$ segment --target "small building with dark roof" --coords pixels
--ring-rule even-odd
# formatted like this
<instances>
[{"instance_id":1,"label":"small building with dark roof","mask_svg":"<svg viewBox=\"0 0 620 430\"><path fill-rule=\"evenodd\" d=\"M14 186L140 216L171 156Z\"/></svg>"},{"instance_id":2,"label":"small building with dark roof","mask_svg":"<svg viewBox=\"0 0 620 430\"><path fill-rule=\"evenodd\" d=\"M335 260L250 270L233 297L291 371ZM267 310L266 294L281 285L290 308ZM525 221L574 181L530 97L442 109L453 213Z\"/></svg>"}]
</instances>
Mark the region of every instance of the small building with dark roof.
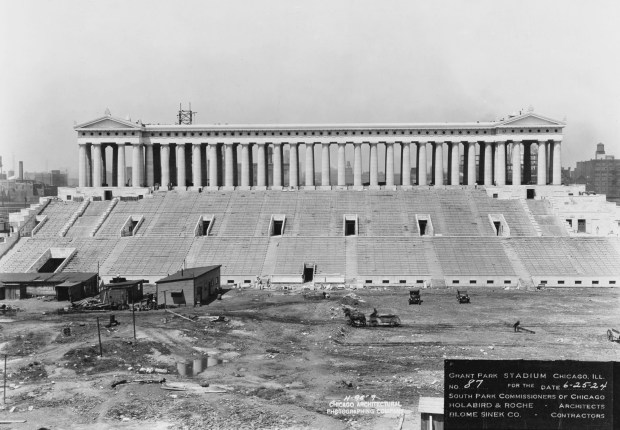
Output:
<instances>
[{"instance_id":1,"label":"small building with dark roof","mask_svg":"<svg viewBox=\"0 0 620 430\"><path fill-rule=\"evenodd\" d=\"M158 293L157 303L194 304L207 304L213 297L217 295L220 285L220 271L221 265L213 265L211 266L188 268L181 270L156 282ZM170 302L167 301L170 296Z\"/></svg>"},{"instance_id":2,"label":"small building with dark roof","mask_svg":"<svg viewBox=\"0 0 620 430\"><path fill-rule=\"evenodd\" d=\"M129 280L117 277L112 279L110 283L104 285L100 293L100 299L102 303L108 304L115 308L120 308L128 306L133 303L139 303L143 298L143 286L146 281L142 279L136 280Z\"/></svg>"},{"instance_id":3,"label":"small building with dark roof","mask_svg":"<svg viewBox=\"0 0 620 430\"><path fill-rule=\"evenodd\" d=\"M65 272L59 273L0 273L0 299L11 300L23 299L32 296L53 296L59 301L73 301L96 295L98 291L98 286L97 273Z\"/></svg>"}]
</instances>

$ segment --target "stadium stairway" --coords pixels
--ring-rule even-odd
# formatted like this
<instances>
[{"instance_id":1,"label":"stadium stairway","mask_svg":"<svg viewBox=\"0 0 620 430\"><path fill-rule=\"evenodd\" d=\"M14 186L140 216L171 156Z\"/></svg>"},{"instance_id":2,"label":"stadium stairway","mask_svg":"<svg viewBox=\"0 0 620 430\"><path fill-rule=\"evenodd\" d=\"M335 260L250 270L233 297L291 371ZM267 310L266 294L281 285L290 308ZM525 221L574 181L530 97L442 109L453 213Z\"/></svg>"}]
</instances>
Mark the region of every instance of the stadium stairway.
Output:
<instances>
[{"instance_id":1,"label":"stadium stairway","mask_svg":"<svg viewBox=\"0 0 620 430\"><path fill-rule=\"evenodd\" d=\"M78 218L82 216L89 205L91 200L87 199L81 203L76 211L72 215L67 222L63 227L59 233L59 237L64 237L72 226L74 225Z\"/></svg>"},{"instance_id":2,"label":"stadium stairway","mask_svg":"<svg viewBox=\"0 0 620 430\"><path fill-rule=\"evenodd\" d=\"M427 258L426 259L431 277L431 282L433 286L445 286L444 274L439 260L436 253L432 238L428 237L422 237L422 241L424 252Z\"/></svg>"},{"instance_id":3,"label":"stadium stairway","mask_svg":"<svg viewBox=\"0 0 620 430\"><path fill-rule=\"evenodd\" d=\"M506 239L501 241L506 256L511 263L514 270L516 274L519 278L519 283L527 289L530 289L534 287L534 284L530 274L520 259L517 253L511 245L510 239Z\"/></svg>"},{"instance_id":4,"label":"stadium stairway","mask_svg":"<svg viewBox=\"0 0 620 430\"><path fill-rule=\"evenodd\" d=\"M536 222L540 228L541 236L569 236L566 221L558 218L553 212L553 208L549 200L527 200L526 203Z\"/></svg>"},{"instance_id":5,"label":"stadium stairway","mask_svg":"<svg viewBox=\"0 0 620 430\"><path fill-rule=\"evenodd\" d=\"M89 235L90 237L94 237L98 231L110 214L119 201L118 197L112 200L108 206L105 211L97 221Z\"/></svg>"},{"instance_id":6,"label":"stadium stairway","mask_svg":"<svg viewBox=\"0 0 620 430\"><path fill-rule=\"evenodd\" d=\"M80 215L67 232L65 236L70 237L88 237L93 229L96 225L108 206L108 202L95 201L91 201L85 211Z\"/></svg>"},{"instance_id":7,"label":"stadium stairway","mask_svg":"<svg viewBox=\"0 0 620 430\"><path fill-rule=\"evenodd\" d=\"M277 258L277 249L280 244L280 237L273 237L273 236L269 238L269 242L266 253L261 272L262 276L267 276L275 273L276 264Z\"/></svg>"},{"instance_id":8,"label":"stadium stairway","mask_svg":"<svg viewBox=\"0 0 620 430\"><path fill-rule=\"evenodd\" d=\"M355 237L345 237L345 280L348 282L358 278L358 265L357 238Z\"/></svg>"},{"instance_id":9,"label":"stadium stairway","mask_svg":"<svg viewBox=\"0 0 620 430\"><path fill-rule=\"evenodd\" d=\"M538 236L542 236L542 232L540 226L536 220L525 199L521 198L518 199L518 200L525 212L535 230Z\"/></svg>"},{"instance_id":10,"label":"stadium stairway","mask_svg":"<svg viewBox=\"0 0 620 430\"><path fill-rule=\"evenodd\" d=\"M485 228L484 221L488 221L488 217L483 217L479 210L475 200L472 198L470 193L469 196L470 198L467 199L469 206L473 216L473 219L476 223L478 228L479 236L483 236L487 235L488 228Z\"/></svg>"}]
</instances>

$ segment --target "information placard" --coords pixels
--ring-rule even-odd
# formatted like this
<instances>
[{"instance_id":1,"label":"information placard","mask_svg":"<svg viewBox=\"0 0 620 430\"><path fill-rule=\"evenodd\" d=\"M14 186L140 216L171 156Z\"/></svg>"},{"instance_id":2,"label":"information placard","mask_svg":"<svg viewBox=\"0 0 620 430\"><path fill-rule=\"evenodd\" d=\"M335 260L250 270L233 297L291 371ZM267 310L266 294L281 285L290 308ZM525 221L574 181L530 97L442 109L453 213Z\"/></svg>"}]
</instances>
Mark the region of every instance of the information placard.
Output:
<instances>
[{"instance_id":1,"label":"information placard","mask_svg":"<svg viewBox=\"0 0 620 430\"><path fill-rule=\"evenodd\" d=\"M445 360L445 389L444 410L445 430L550 430L613 430L614 363L609 362L496 360Z\"/></svg>"}]
</instances>

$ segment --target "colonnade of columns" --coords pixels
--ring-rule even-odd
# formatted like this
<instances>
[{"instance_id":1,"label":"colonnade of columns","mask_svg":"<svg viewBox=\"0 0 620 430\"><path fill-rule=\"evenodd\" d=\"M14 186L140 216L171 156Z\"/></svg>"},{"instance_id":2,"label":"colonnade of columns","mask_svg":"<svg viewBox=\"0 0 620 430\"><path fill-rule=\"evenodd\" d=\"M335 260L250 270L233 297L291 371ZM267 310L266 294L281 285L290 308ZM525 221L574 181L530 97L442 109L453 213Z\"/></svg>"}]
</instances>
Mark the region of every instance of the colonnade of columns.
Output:
<instances>
[{"instance_id":1,"label":"colonnade of columns","mask_svg":"<svg viewBox=\"0 0 620 430\"><path fill-rule=\"evenodd\" d=\"M384 147L385 186L412 186L411 169L411 145L415 145L416 185L461 185L473 185L477 183L488 185L505 185L507 180L507 167L512 166L512 184L530 183L533 173L530 154L536 144L536 181L538 185L561 184L561 140L521 141L517 140L490 142L467 141L391 142L245 142L174 144L154 143L131 143L132 174L130 184L126 175L125 143L79 143L79 186L151 186L157 183L162 185L228 187L281 187L285 185L283 151L285 145L289 146L289 168L288 187L300 187L299 158L299 145L305 145L305 169L304 186L315 187L315 146L320 147L321 168L320 186L347 186L362 187L362 173L365 167L369 170L369 187L379 187L379 174L378 163L380 146ZM113 184L105 184L105 150L108 146L113 149ZM346 184L346 145L353 145L353 184ZM337 146L337 180L332 182L330 152L331 146ZM400 145L400 175L395 182L395 145ZM362 166L362 145L369 145L369 166ZM271 148L273 169L269 178L268 152ZM253 170L253 153L256 149L256 181ZM239 151L241 159L239 176L237 155ZM432 165L427 166L429 153ZM171 177L171 168L176 173ZM444 148L448 152L444 158Z\"/></svg>"}]
</instances>

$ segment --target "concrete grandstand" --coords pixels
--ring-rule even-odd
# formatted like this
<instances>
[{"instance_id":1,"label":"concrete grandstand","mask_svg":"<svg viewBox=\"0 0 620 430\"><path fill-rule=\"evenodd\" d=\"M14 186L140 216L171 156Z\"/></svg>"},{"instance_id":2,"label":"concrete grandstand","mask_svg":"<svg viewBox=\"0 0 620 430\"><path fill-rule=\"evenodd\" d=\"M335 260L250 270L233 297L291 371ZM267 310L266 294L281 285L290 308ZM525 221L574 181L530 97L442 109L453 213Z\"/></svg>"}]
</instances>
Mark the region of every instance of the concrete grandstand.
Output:
<instances>
[{"instance_id":1,"label":"concrete grandstand","mask_svg":"<svg viewBox=\"0 0 620 430\"><path fill-rule=\"evenodd\" d=\"M222 282L252 286L258 277L277 283L300 284L307 282L371 285L404 285L517 287L550 286L614 286L620 282L620 245L617 206L606 203L603 196L588 196L582 188L561 186L474 187L460 186L421 186L410 189L378 190L265 190L199 191L181 189L161 191L145 188L126 188L129 195L109 199L80 193L80 189L62 189L62 199L46 199L12 218L12 224L19 233L13 242L3 244L0 272L35 272L51 258L58 272L98 272L105 281L117 275L156 281L182 268L221 264Z\"/></svg>"}]
</instances>

